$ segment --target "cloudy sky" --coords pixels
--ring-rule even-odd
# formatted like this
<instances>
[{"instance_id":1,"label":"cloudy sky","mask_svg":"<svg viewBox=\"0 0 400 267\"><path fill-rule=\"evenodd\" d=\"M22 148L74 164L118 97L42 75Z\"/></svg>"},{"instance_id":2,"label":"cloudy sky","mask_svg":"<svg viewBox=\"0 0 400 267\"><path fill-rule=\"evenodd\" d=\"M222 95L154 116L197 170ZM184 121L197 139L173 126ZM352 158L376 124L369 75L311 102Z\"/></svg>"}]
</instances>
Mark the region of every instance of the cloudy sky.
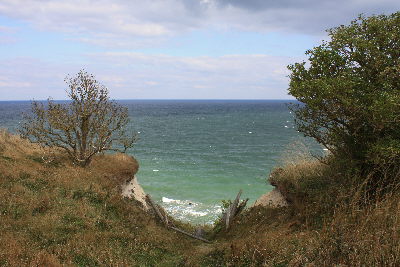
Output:
<instances>
[{"instance_id":1,"label":"cloudy sky","mask_svg":"<svg viewBox=\"0 0 400 267\"><path fill-rule=\"evenodd\" d=\"M47 0L0 0L0 100L16 100L45 99L50 96L55 99L65 99L65 86L64 79L67 74L75 75L82 68L92 73L109 88L112 98L119 99L287 99L287 65L304 59L304 51L319 44L326 36L325 29L342 24L347 24L359 14L389 14L400 10L400 1L394 0L241 0L74 0L67 1Z\"/></svg>"}]
</instances>

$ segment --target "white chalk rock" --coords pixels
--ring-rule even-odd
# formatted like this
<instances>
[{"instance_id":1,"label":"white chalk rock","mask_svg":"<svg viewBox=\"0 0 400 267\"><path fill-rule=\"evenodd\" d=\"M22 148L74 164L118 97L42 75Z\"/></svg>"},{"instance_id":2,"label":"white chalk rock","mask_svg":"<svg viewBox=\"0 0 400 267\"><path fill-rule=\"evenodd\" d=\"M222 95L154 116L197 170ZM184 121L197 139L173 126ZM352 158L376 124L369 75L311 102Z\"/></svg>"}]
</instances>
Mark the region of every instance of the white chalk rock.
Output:
<instances>
[{"instance_id":1,"label":"white chalk rock","mask_svg":"<svg viewBox=\"0 0 400 267\"><path fill-rule=\"evenodd\" d=\"M150 208L149 207L146 201L146 195L143 189L139 183L138 183L136 175L135 177L134 175L133 179L122 186L122 196L125 197L129 198L133 198L141 203L143 207L146 211Z\"/></svg>"},{"instance_id":2,"label":"white chalk rock","mask_svg":"<svg viewBox=\"0 0 400 267\"><path fill-rule=\"evenodd\" d=\"M270 192L267 193L263 195L255 202L253 206L257 206L262 205L260 206L279 207L283 207L288 206L288 203L282 194L275 188Z\"/></svg>"}]
</instances>

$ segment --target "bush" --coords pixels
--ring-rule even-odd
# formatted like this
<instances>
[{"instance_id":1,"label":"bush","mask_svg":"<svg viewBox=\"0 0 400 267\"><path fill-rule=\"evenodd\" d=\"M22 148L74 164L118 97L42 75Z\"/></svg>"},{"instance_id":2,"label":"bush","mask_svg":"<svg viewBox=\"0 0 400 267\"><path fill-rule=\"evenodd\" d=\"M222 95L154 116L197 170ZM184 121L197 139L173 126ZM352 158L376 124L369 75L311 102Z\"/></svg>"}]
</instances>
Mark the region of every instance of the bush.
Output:
<instances>
[{"instance_id":1,"label":"bush","mask_svg":"<svg viewBox=\"0 0 400 267\"><path fill-rule=\"evenodd\" d=\"M114 147L114 143L118 143L124 147L123 152L132 147L136 139L134 135L128 136L124 130L129 122L127 109L109 100L107 88L99 83L93 76L82 70L78 73L76 77L67 77L65 80L68 85L67 93L71 101L65 104L56 103L49 98L47 105L39 102L33 101L31 114L25 114L25 120L20 130L21 135L33 142L38 143L44 146L57 147L65 150L73 162L83 167L88 165L94 155L107 150L119 150Z\"/></svg>"},{"instance_id":2,"label":"bush","mask_svg":"<svg viewBox=\"0 0 400 267\"><path fill-rule=\"evenodd\" d=\"M383 15L367 17L360 16L349 25L344 25L328 30L331 40L326 42L306 52L309 57L309 62L296 63L288 67L291 72L289 93L302 103L290 106L295 113L298 130L306 135L315 139L331 151L337 158L341 158L348 162L354 162L359 169L365 174L375 171L372 187L382 184L389 184L398 173L400 157L400 11L391 15Z\"/></svg>"}]
</instances>

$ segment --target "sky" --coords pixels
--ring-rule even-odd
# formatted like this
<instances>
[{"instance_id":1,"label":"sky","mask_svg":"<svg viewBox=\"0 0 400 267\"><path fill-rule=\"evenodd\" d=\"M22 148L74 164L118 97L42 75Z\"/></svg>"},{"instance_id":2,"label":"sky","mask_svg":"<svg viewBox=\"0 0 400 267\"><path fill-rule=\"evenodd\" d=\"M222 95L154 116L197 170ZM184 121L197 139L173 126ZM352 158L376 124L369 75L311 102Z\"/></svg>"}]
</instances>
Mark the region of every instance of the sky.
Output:
<instances>
[{"instance_id":1,"label":"sky","mask_svg":"<svg viewBox=\"0 0 400 267\"><path fill-rule=\"evenodd\" d=\"M292 99L287 93L288 75L287 65L305 60L304 51L320 44L322 40L327 40L326 29L348 23L360 14L390 14L400 10L400 1L394 0L203 0L74 0L67 1L47 0L0 0L0 100L65 99L67 86L64 80L67 75L74 76L82 69L95 75L100 82L108 87L112 99Z\"/></svg>"}]
</instances>

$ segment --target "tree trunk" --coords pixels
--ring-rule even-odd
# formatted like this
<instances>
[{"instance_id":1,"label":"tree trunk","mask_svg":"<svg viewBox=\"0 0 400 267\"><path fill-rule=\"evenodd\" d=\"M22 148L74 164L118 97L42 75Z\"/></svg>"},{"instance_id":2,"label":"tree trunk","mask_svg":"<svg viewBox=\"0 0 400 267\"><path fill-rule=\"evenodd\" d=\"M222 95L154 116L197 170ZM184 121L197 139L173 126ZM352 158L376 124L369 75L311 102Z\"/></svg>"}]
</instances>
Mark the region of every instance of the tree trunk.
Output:
<instances>
[{"instance_id":1,"label":"tree trunk","mask_svg":"<svg viewBox=\"0 0 400 267\"><path fill-rule=\"evenodd\" d=\"M85 115L82 116L81 129L81 140L80 157L80 161L84 163L82 163L83 167L87 166L90 162L90 161L87 157L87 141L89 130L89 116Z\"/></svg>"}]
</instances>

